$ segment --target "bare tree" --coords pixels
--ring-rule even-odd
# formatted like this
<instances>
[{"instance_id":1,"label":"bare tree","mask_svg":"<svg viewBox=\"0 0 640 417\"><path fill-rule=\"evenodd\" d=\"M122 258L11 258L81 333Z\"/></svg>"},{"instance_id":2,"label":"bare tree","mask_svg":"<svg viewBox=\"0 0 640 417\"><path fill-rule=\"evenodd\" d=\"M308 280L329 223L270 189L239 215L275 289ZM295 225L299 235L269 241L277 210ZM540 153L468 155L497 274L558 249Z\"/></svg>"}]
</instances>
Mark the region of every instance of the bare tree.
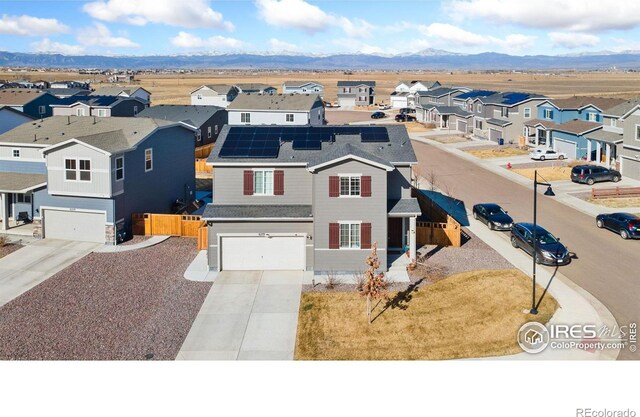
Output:
<instances>
[{"instance_id":1,"label":"bare tree","mask_svg":"<svg viewBox=\"0 0 640 417\"><path fill-rule=\"evenodd\" d=\"M383 272L379 271L380 263L377 254L377 242L374 242L371 253L366 260L368 267L364 274L364 282L360 294L366 297L366 312L368 323L372 324L372 301L383 299L388 300L387 289L388 284L387 283Z\"/></svg>"}]
</instances>

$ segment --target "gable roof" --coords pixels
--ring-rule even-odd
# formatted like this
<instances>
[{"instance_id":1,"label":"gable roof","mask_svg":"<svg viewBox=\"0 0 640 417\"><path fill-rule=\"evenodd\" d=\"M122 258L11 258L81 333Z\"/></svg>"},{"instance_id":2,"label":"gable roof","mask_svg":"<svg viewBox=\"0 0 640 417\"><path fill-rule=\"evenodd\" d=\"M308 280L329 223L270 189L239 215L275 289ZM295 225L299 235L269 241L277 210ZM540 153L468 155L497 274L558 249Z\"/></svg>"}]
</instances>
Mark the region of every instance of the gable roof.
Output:
<instances>
[{"instance_id":1,"label":"gable roof","mask_svg":"<svg viewBox=\"0 0 640 417\"><path fill-rule=\"evenodd\" d=\"M357 86L364 85L371 87L375 87L377 82L373 81L365 81L353 80L355 81L349 80L340 80L338 81L337 82L337 86L340 87L342 86L347 87L353 87Z\"/></svg>"},{"instance_id":2,"label":"gable roof","mask_svg":"<svg viewBox=\"0 0 640 417\"><path fill-rule=\"evenodd\" d=\"M61 99L57 103L49 105L52 107L70 107L78 103L85 104L92 107L112 107L124 101L133 100L144 104L144 102L138 98L108 95L104 96L96 95L90 95L88 96L73 96Z\"/></svg>"},{"instance_id":3,"label":"gable roof","mask_svg":"<svg viewBox=\"0 0 640 417\"><path fill-rule=\"evenodd\" d=\"M27 114L8 106L0 106L0 112L11 112L17 114L26 118L26 119L35 120L35 118Z\"/></svg>"},{"instance_id":4,"label":"gable roof","mask_svg":"<svg viewBox=\"0 0 640 417\"><path fill-rule=\"evenodd\" d=\"M243 83L233 85L243 92L250 91L263 91L269 89L271 89L278 90L274 87L269 85L258 83Z\"/></svg>"},{"instance_id":5,"label":"gable roof","mask_svg":"<svg viewBox=\"0 0 640 417\"><path fill-rule=\"evenodd\" d=\"M8 89L0 89L0 106L5 105L25 105L38 98L49 93L37 89L17 88L13 89L12 88Z\"/></svg>"},{"instance_id":6,"label":"gable roof","mask_svg":"<svg viewBox=\"0 0 640 417\"><path fill-rule=\"evenodd\" d=\"M245 93L237 96L228 106L226 110L273 110L280 111L285 110L308 111L312 109L323 105L317 94L286 94L268 95L252 93Z\"/></svg>"},{"instance_id":7,"label":"gable roof","mask_svg":"<svg viewBox=\"0 0 640 417\"><path fill-rule=\"evenodd\" d=\"M421 96L422 97L437 97L437 98L461 91L460 89L456 88L443 87L439 87L437 88L432 90L426 91L418 91L414 94Z\"/></svg>"},{"instance_id":8,"label":"gable roof","mask_svg":"<svg viewBox=\"0 0 640 417\"><path fill-rule=\"evenodd\" d=\"M585 96L574 96L574 97L559 99L550 99L540 104L548 103L559 109L581 109L586 107L593 106L600 110L607 109L625 102L623 99Z\"/></svg>"},{"instance_id":9,"label":"gable roof","mask_svg":"<svg viewBox=\"0 0 640 417\"><path fill-rule=\"evenodd\" d=\"M578 135L582 135L602 127L602 124L581 120L575 119L570 121L560 124L554 127L553 130L565 132L574 134Z\"/></svg>"},{"instance_id":10,"label":"gable roof","mask_svg":"<svg viewBox=\"0 0 640 417\"><path fill-rule=\"evenodd\" d=\"M437 84L441 84L436 80L400 80L398 84L396 85L404 84L410 87L414 85L415 84L419 83L423 85L428 88L430 88L436 85Z\"/></svg>"},{"instance_id":11,"label":"gable roof","mask_svg":"<svg viewBox=\"0 0 640 417\"><path fill-rule=\"evenodd\" d=\"M606 109L603 113L607 115L622 117L626 115L626 114L640 105L640 97L635 98Z\"/></svg>"},{"instance_id":12,"label":"gable roof","mask_svg":"<svg viewBox=\"0 0 640 417\"><path fill-rule=\"evenodd\" d=\"M7 193L5 192L14 193L23 193L46 185L47 179L45 174L22 173L8 172L0 172L0 192Z\"/></svg>"},{"instance_id":13,"label":"gable roof","mask_svg":"<svg viewBox=\"0 0 640 417\"><path fill-rule=\"evenodd\" d=\"M474 114L458 106L448 106L432 104L417 104L416 107L420 107L428 110L432 109L436 111L440 114L447 115L451 115L451 114L466 118L473 116Z\"/></svg>"},{"instance_id":14,"label":"gable roof","mask_svg":"<svg viewBox=\"0 0 640 417\"><path fill-rule=\"evenodd\" d=\"M43 91L51 94L55 96L68 96L83 95L87 95L92 94L90 90L79 88L48 88Z\"/></svg>"},{"instance_id":15,"label":"gable roof","mask_svg":"<svg viewBox=\"0 0 640 417\"><path fill-rule=\"evenodd\" d=\"M135 117L142 117L159 119L177 122L184 122L197 128L201 126L211 118L215 114L220 111L226 111L222 108L217 106L176 105L163 105L150 106L138 113Z\"/></svg>"},{"instance_id":16,"label":"gable roof","mask_svg":"<svg viewBox=\"0 0 640 417\"><path fill-rule=\"evenodd\" d=\"M493 95L498 93L496 91L486 90L471 90L471 91L458 95L454 98L457 99L464 100L472 98L485 97Z\"/></svg>"},{"instance_id":17,"label":"gable roof","mask_svg":"<svg viewBox=\"0 0 640 417\"><path fill-rule=\"evenodd\" d=\"M331 147L327 152L317 155L316 158L309 162L308 170L313 171L319 168L347 159L355 159L365 163L369 162L373 165L391 172L394 168L392 164L380 157L372 154L356 146L353 143L349 142Z\"/></svg>"},{"instance_id":18,"label":"gable roof","mask_svg":"<svg viewBox=\"0 0 640 417\"><path fill-rule=\"evenodd\" d=\"M623 134L604 130L605 129L599 129L594 131L590 132L585 135L588 139L593 139L606 142L615 144L617 143L621 143L624 141Z\"/></svg>"},{"instance_id":19,"label":"gable roof","mask_svg":"<svg viewBox=\"0 0 640 417\"><path fill-rule=\"evenodd\" d=\"M100 87L90 94L92 95L113 96L117 96L124 92L125 94L130 95L134 93L138 90L142 90L150 94L149 91L141 87L130 87L110 86L105 87Z\"/></svg>"},{"instance_id":20,"label":"gable roof","mask_svg":"<svg viewBox=\"0 0 640 417\"><path fill-rule=\"evenodd\" d=\"M511 107L533 99L546 99L546 97L539 94L519 92L500 92L484 97L480 97L476 99L484 104L491 104L501 106Z\"/></svg>"},{"instance_id":21,"label":"gable roof","mask_svg":"<svg viewBox=\"0 0 640 417\"><path fill-rule=\"evenodd\" d=\"M282 86L289 87L301 87L308 84L314 84L318 85L322 87L322 84L318 82L314 81L302 81L298 80L294 81L288 80L290 81L285 81Z\"/></svg>"}]
</instances>

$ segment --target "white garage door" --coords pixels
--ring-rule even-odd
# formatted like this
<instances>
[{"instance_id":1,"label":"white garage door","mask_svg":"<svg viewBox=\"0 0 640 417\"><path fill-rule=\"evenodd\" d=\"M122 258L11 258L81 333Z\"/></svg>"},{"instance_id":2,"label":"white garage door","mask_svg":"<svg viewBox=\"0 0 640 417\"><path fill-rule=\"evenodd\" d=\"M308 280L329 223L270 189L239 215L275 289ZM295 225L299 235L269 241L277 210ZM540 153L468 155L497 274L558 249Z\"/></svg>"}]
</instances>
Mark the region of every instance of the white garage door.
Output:
<instances>
[{"instance_id":1,"label":"white garage door","mask_svg":"<svg viewBox=\"0 0 640 417\"><path fill-rule=\"evenodd\" d=\"M304 236L274 236L268 237L248 236L221 237L221 270L305 270L305 250L306 240Z\"/></svg>"},{"instance_id":2,"label":"white garage door","mask_svg":"<svg viewBox=\"0 0 640 417\"><path fill-rule=\"evenodd\" d=\"M569 159L576 159L577 147L576 143L571 142L557 139L554 138L554 147L557 152L561 152L566 153Z\"/></svg>"},{"instance_id":3,"label":"white garage door","mask_svg":"<svg viewBox=\"0 0 640 417\"><path fill-rule=\"evenodd\" d=\"M625 177L640 180L640 161L624 157L622 160L622 175Z\"/></svg>"},{"instance_id":4,"label":"white garage door","mask_svg":"<svg viewBox=\"0 0 640 417\"><path fill-rule=\"evenodd\" d=\"M502 137L502 132L499 130L489 128L489 139L493 141L498 141L498 139Z\"/></svg>"},{"instance_id":5,"label":"white garage door","mask_svg":"<svg viewBox=\"0 0 640 417\"><path fill-rule=\"evenodd\" d=\"M71 240L101 243L105 243L105 228L106 218L104 213L99 213L76 211L64 211L58 210L46 209L43 212L44 232L44 238L54 239Z\"/></svg>"},{"instance_id":6,"label":"white garage door","mask_svg":"<svg viewBox=\"0 0 640 417\"><path fill-rule=\"evenodd\" d=\"M338 104L339 104L341 108L351 108L355 107L356 103L355 98L339 98L338 100Z\"/></svg>"},{"instance_id":7,"label":"white garage door","mask_svg":"<svg viewBox=\"0 0 640 417\"><path fill-rule=\"evenodd\" d=\"M457 130L462 132L467 133L467 123L466 121L458 120L457 123Z\"/></svg>"}]
</instances>

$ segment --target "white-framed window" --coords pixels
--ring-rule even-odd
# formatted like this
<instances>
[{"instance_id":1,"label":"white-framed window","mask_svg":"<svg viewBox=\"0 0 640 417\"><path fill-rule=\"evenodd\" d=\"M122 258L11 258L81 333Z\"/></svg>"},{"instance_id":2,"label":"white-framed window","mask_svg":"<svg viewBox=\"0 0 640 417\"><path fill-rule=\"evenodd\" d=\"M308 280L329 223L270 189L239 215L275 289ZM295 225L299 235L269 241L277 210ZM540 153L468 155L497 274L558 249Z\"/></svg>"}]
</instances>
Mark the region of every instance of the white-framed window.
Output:
<instances>
[{"instance_id":1,"label":"white-framed window","mask_svg":"<svg viewBox=\"0 0 640 417\"><path fill-rule=\"evenodd\" d=\"M85 114L85 109L80 107L76 109L76 115L79 116L84 116Z\"/></svg>"},{"instance_id":2,"label":"white-framed window","mask_svg":"<svg viewBox=\"0 0 640 417\"><path fill-rule=\"evenodd\" d=\"M79 161L78 159L79 173L79 180L82 181L86 181L90 182L91 180L91 164L90 160L86 159L80 159Z\"/></svg>"},{"instance_id":3,"label":"white-framed window","mask_svg":"<svg viewBox=\"0 0 640 417\"><path fill-rule=\"evenodd\" d=\"M553 110L549 109L544 109L544 118L547 119L552 119L553 117Z\"/></svg>"},{"instance_id":4,"label":"white-framed window","mask_svg":"<svg viewBox=\"0 0 640 417\"><path fill-rule=\"evenodd\" d=\"M273 182L274 170L254 170L254 182L253 180L254 187L254 195L274 195L274 180Z\"/></svg>"},{"instance_id":5,"label":"white-framed window","mask_svg":"<svg viewBox=\"0 0 640 417\"><path fill-rule=\"evenodd\" d=\"M30 204L31 202L31 194L16 194L16 202L19 203L23 203Z\"/></svg>"},{"instance_id":6,"label":"white-framed window","mask_svg":"<svg viewBox=\"0 0 640 417\"><path fill-rule=\"evenodd\" d=\"M201 94L197 94L196 99L198 100L202 100L202 96Z\"/></svg>"},{"instance_id":7,"label":"white-framed window","mask_svg":"<svg viewBox=\"0 0 640 417\"><path fill-rule=\"evenodd\" d=\"M523 110L523 114L524 118L530 118L531 116L531 108L524 108Z\"/></svg>"},{"instance_id":8,"label":"white-framed window","mask_svg":"<svg viewBox=\"0 0 640 417\"><path fill-rule=\"evenodd\" d=\"M115 177L116 181L120 181L124 179L124 157L120 156L122 157L117 157L115 160Z\"/></svg>"},{"instance_id":9,"label":"white-framed window","mask_svg":"<svg viewBox=\"0 0 640 417\"><path fill-rule=\"evenodd\" d=\"M98 109L98 116L101 117L105 117L107 116L107 112L106 109Z\"/></svg>"},{"instance_id":10,"label":"white-framed window","mask_svg":"<svg viewBox=\"0 0 640 417\"><path fill-rule=\"evenodd\" d=\"M636 124L635 127L635 139L636 141L640 141L640 124Z\"/></svg>"},{"instance_id":11,"label":"white-framed window","mask_svg":"<svg viewBox=\"0 0 640 417\"><path fill-rule=\"evenodd\" d=\"M220 126L216 125L214 127L214 134L216 134L216 136L219 132L219 127Z\"/></svg>"},{"instance_id":12,"label":"white-framed window","mask_svg":"<svg viewBox=\"0 0 640 417\"><path fill-rule=\"evenodd\" d=\"M199 128L196 132L196 139L197 141L201 141L201 131Z\"/></svg>"},{"instance_id":13,"label":"white-framed window","mask_svg":"<svg viewBox=\"0 0 640 417\"><path fill-rule=\"evenodd\" d=\"M91 182L91 161L88 159L65 159L65 181L76 181Z\"/></svg>"},{"instance_id":14,"label":"white-framed window","mask_svg":"<svg viewBox=\"0 0 640 417\"><path fill-rule=\"evenodd\" d=\"M345 222L339 224L339 239L340 249L360 249L361 245L361 223L351 223Z\"/></svg>"},{"instance_id":15,"label":"white-framed window","mask_svg":"<svg viewBox=\"0 0 640 417\"><path fill-rule=\"evenodd\" d=\"M212 127L210 126L208 126L207 131L207 137L210 138L212 137Z\"/></svg>"},{"instance_id":16,"label":"white-framed window","mask_svg":"<svg viewBox=\"0 0 640 417\"><path fill-rule=\"evenodd\" d=\"M587 120L593 122L598 122L598 114L593 112L589 112L588 114L587 112Z\"/></svg>"},{"instance_id":17,"label":"white-framed window","mask_svg":"<svg viewBox=\"0 0 640 417\"><path fill-rule=\"evenodd\" d=\"M340 177L340 197L359 197L361 194L361 177L358 175L344 175Z\"/></svg>"},{"instance_id":18,"label":"white-framed window","mask_svg":"<svg viewBox=\"0 0 640 417\"><path fill-rule=\"evenodd\" d=\"M12 157L15 158L20 158L20 149L13 149L12 152Z\"/></svg>"},{"instance_id":19,"label":"white-framed window","mask_svg":"<svg viewBox=\"0 0 640 417\"><path fill-rule=\"evenodd\" d=\"M481 113L482 111L482 105L481 103L477 103L476 109L477 113Z\"/></svg>"},{"instance_id":20,"label":"white-framed window","mask_svg":"<svg viewBox=\"0 0 640 417\"><path fill-rule=\"evenodd\" d=\"M285 116L286 118L286 122L294 122L294 114L286 114Z\"/></svg>"},{"instance_id":21,"label":"white-framed window","mask_svg":"<svg viewBox=\"0 0 640 417\"><path fill-rule=\"evenodd\" d=\"M475 120L475 127L476 129L480 129L480 131L483 127L482 121L480 120Z\"/></svg>"},{"instance_id":22,"label":"white-framed window","mask_svg":"<svg viewBox=\"0 0 640 417\"><path fill-rule=\"evenodd\" d=\"M613 118L611 118L610 121L610 126L613 127L617 127L617 119Z\"/></svg>"},{"instance_id":23,"label":"white-framed window","mask_svg":"<svg viewBox=\"0 0 640 417\"><path fill-rule=\"evenodd\" d=\"M44 105L40 105L38 108L38 112L40 115L44 115L46 112L45 106Z\"/></svg>"},{"instance_id":24,"label":"white-framed window","mask_svg":"<svg viewBox=\"0 0 640 417\"><path fill-rule=\"evenodd\" d=\"M507 117L508 119L509 113L509 109L506 107L501 107L501 117Z\"/></svg>"},{"instance_id":25,"label":"white-framed window","mask_svg":"<svg viewBox=\"0 0 640 417\"><path fill-rule=\"evenodd\" d=\"M136 115L138 114L138 106L134 106L133 109L133 114Z\"/></svg>"},{"instance_id":26,"label":"white-framed window","mask_svg":"<svg viewBox=\"0 0 640 417\"><path fill-rule=\"evenodd\" d=\"M152 148L149 148L145 150L145 172L150 172L153 168L153 152Z\"/></svg>"},{"instance_id":27,"label":"white-framed window","mask_svg":"<svg viewBox=\"0 0 640 417\"><path fill-rule=\"evenodd\" d=\"M241 113L240 115L241 119L241 123L250 123L250 113Z\"/></svg>"}]
</instances>

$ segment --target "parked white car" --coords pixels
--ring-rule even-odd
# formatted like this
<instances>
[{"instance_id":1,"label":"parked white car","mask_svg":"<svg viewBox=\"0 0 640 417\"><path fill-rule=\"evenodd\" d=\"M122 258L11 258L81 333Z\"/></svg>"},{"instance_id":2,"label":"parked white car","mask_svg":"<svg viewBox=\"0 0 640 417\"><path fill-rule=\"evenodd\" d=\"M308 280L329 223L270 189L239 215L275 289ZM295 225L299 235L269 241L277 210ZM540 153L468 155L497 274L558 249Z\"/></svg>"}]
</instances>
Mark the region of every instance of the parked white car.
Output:
<instances>
[{"instance_id":1,"label":"parked white car","mask_svg":"<svg viewBox=\"0 0 640 417\"><path fill-rule=\"evenodd\" d=\"M558 152L552 149L544 148L540 148L532 150L529 155L531 159L538 160L542 161L547 160L559 159L560 160L567 158L567 154L562 152Z\"/></svg>"},{"instance_id":2,"label":"parked white car","mask_svg":"<svg viewBox=\"0 0 640 417\"><path fill-rule=\"evenodd\" d=\"M390 105L382 104L384 105L379 105L378 108L380 110L387 110L391 109L391 106Z\"/></svg>"}]
</instances>

